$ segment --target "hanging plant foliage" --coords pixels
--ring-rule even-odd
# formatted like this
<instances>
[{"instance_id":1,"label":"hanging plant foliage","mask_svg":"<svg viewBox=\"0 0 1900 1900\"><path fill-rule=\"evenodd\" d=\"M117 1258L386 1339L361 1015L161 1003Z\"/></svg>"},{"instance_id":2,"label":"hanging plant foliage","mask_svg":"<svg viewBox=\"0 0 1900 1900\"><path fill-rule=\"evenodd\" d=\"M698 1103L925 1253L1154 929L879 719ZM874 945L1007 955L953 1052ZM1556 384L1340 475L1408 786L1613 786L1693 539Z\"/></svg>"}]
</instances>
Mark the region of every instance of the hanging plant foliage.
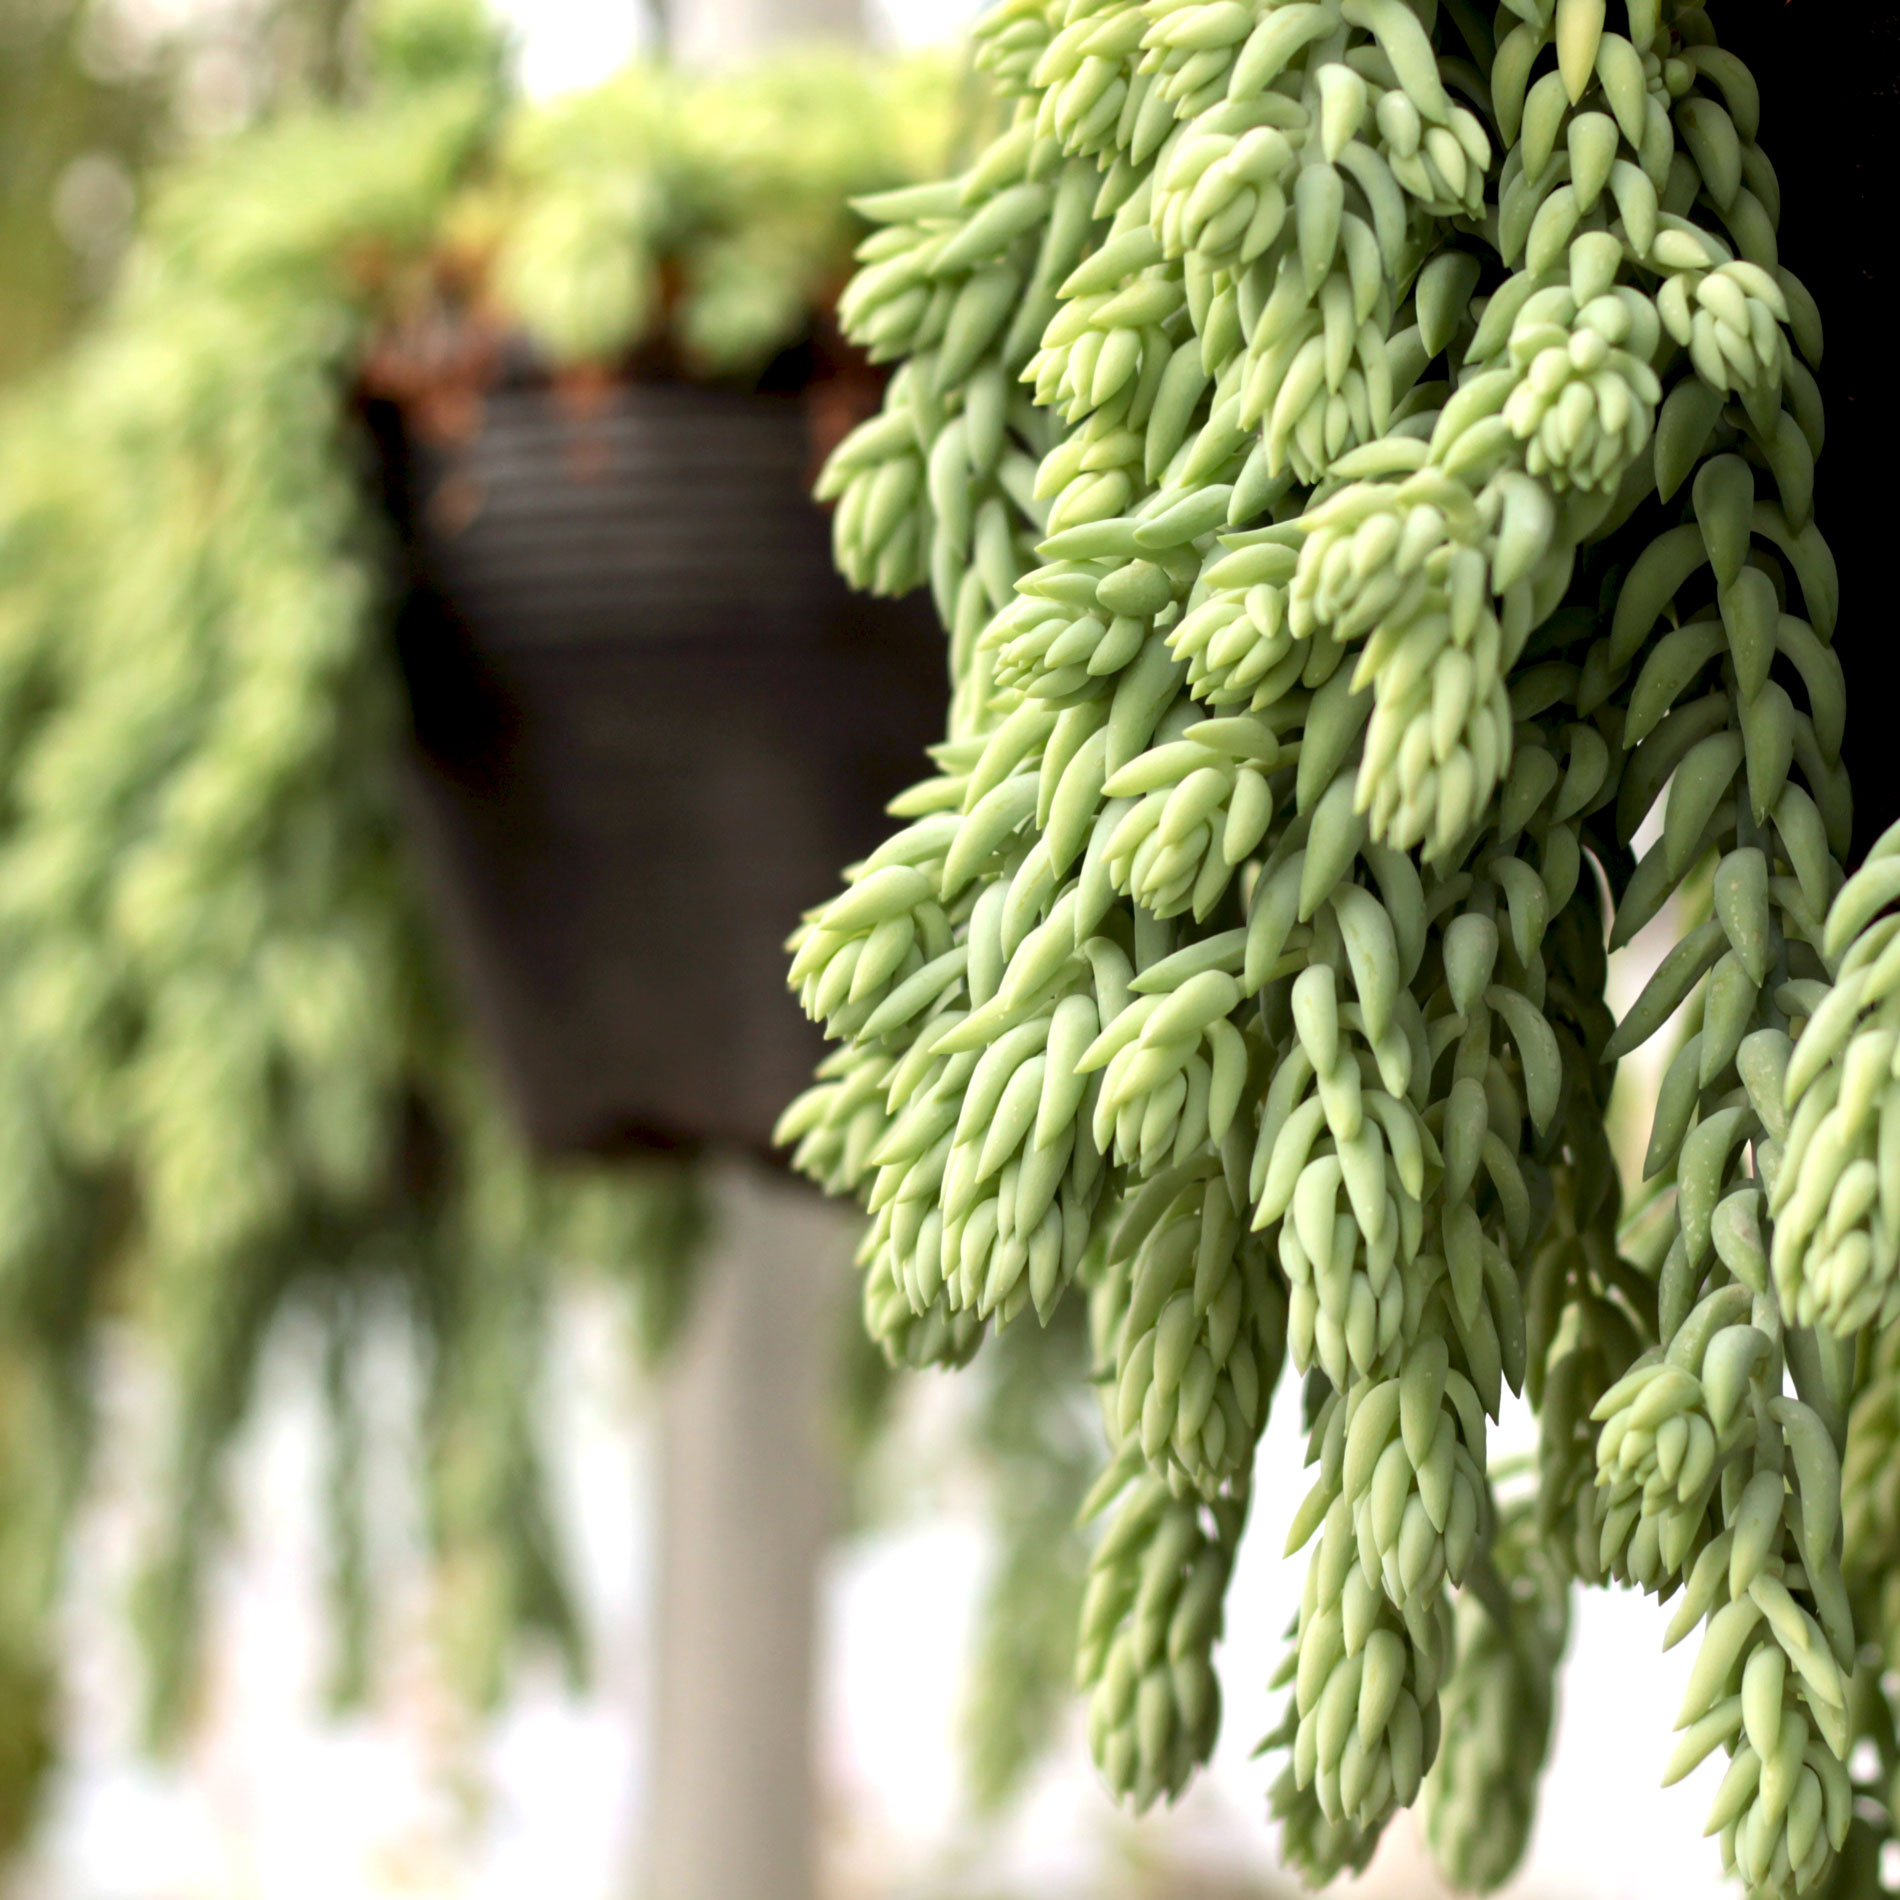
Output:
<instances>
[{"instance_id":1,"label":"hanging plant foliage","mask_svg":"<svg viewBox=\"0 0 1900 1900\"><path fill-rule=\"evenodd\" d=\"M1094 1755L1111 1790L1140 1807L1178 1794L1212 1747L1221 1711L1211 1663L1270 1396L1287 1363L1302 1380L1311 1485L1292 1530L1308 1579L1284 1668L1273 1800L1288 1855L1316 1884L1365 1865L1393 1812L1424 1798L1430 1844L1458 1885L1494 1887L1522 1853L1564 1631L1564 1582L1632 1584L1673 1605L1666 1642L1699 1642L1668 1778L1727 1755L1710 1828L1751 1893L1871 1893L1897 1754L1877 1652L1893 1646L1893 1512L1879 1502L1895 1406L1884 1334L1900 1307L1900 1094L1893 1059L1898 828L1851 880L1836 570L1811 505L1822 432L1820 315L1776 254L1780 205L1754 77L1720 42L1721 5L1591 0L1003 0L978 29L1010 122L967 172L865 203L881 226L841 307L851 331L898 367L883 410L831 458L839 562L862 587L929 585L950 634L956 698L935 774L892 806L903 823L793 939L792 984L840 1046L780 1129L810 1175L865 1199L864 1316L894 1360L950 1365L1085 1296L1111 1453L1079 1643ZM1604 1126L1616 1061L1676 1024L1639 1189L1625 1203ZM1530 1496L1494 1497L1486 1444L1507 1388L1529 1397L1542 1431ZM1665 916L1675 943L1620 1023L1604 1004L1606 954Z\"/></svg>"}]
</instances>

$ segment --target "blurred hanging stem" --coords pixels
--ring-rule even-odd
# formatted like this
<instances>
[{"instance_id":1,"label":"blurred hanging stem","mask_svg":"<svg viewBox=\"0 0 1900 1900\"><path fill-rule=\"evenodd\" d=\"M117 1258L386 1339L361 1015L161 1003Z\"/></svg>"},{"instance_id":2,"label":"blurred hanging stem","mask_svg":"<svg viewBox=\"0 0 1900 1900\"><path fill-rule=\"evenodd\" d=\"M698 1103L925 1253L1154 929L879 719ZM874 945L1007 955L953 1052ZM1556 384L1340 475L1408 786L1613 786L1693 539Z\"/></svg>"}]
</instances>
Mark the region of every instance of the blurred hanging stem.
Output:
<instances>
[{"instance_id":1,"label":"blurred hanging stem","mask_svg":"<svg viewBox=\"0 0 1900 1900\"><path fill-rule=\"evenodd\" d=\"M636 0L646 25L646 41L652 58L662 62L670 61L672 48L671 19L673 0Z\"/></svg>"},{"instance_id":2,"label":"blurred hanging stem","mask_svg":"<svg viewBox=\"0 0 1900 1900\"><path fill-rule=\"evenodd\" d=\"M360 1298L352 1288L337 1287L327 1319L324 1370L325 1403L330 1423L327 1499L333 1650L328 1696L332 1709L343 1710L360 1705L368 1692L372 1633L364 1482L365 1426L359 1378L352 1376L364 1342Z\"/></svg>"},{"instance_id":3,"label":"blurred hanging stem","mask_svg":"<svg viewBox=\"0 0 1900 1900\"><path fill-rule=\"evenodd\" d=\"M990 1815L1004 1810L1051 1744L1069 1701L1089 1548L1077 1515L1101 1462L1094 1422L1085 1399L1089 1355L1079 1307L1063 1308L1049 1327L1015 1327L1001 1337L974 1428L975 1448L989 1469L996 1550L981 1606L961 1717L965 1770L972 1804Z\"/></svg>"}]
</instances>

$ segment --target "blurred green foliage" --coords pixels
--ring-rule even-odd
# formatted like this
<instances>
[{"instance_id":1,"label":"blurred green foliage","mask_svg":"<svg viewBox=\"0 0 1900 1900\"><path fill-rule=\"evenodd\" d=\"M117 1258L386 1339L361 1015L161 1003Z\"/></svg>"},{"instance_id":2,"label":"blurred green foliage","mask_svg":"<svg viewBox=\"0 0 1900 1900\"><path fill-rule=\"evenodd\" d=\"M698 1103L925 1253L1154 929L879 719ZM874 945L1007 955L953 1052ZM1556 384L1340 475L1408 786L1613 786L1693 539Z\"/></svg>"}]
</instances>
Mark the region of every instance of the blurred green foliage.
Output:
<instances>
[{"instance_id":1,"label":"blurred green foliage","mask_svg":"<svg viewBox=\"0 0 1900 1900\"><path fill-rule=\"evenodd\" d=\"M541 1166L522 1150L469 1044L415 896L395 787L401 712L388 631L387 526L375 516L351 400L367 360L417 322L527 335L556 366L607 366L659 347L698 373L745 376L801 334L845 271L859 230L844 200L936 171L954 119L948 72L815 56L714 83L632 71L593 94L530 110L508 97L498 43L474 0L393 0L360 23L361 81L300 82L267 121L156 176L118 286L87 335L0 403L0 1835L24 1824L52 1739L52 1599L88 1461L102 1330L129 1320L161 1348L176 1402L154 1543L137 1597L155 1740L175 1734L193 1706L203 1578L221 1532L223 1455L247 1413L260 1356L281 1314L312 1315L326 1333L337 1690L360 1694L374 1671L371 1570L361 1519L363 1336L395 1305L421 1340L430 1536L451 1680L479 1704L500 1693L518 1632L550 1634L578 1667L581 1648L544 1484L535 1394L556 1269L582 1262L620 1273L646 1351L659 1352L682 1312L699 1212L689 1175L661 1161L631 1171Z\"/></svg>"},{"instance_id":2,"label":"blurred green foliage","mask_svg":"<svg viewBox=\"0 0 1900 1900\"><path fill-rule=\"evenodd\" d=\"M962 1721L966 1779L977 1812L997 1814L1015 1797L1073 1709L1076 1642L1088 1565L1088 1542L1077 1519L1103 1461L1099 1422L1088 1401L1088 1341L1079 1308L1060 1310L1048 1327L1016 1327L1000 1335L974 1421L973 1444L988 1479L996 1551L980 1606Z\"/></svg>"},{"instance_id":3,"label":"blurred green foliage","mask_svg":"<svg viewBox=\"0 0 1900 1900\"><path fill-rule=\"evenodd\" d=\"M145 165L164 114L164 89L153 77L104 77L86 57L87 9L71 0L11 0L0 12L0 379L41 362L69 333L118 237L132 178Z\"/></svg>"},{"instance_id":4,"label":"blurred green foliage","mask_svg":"<svg viewBox=\"0 0 1900 1900\"><path fill-rule=\"evenodd\" d=\"M119 0L9 0L0 9L0 381L47 361L112 285L150 169L218 132L230 132L301 102L341 97L363 60L352 25L355 0L270 0L242 5L212 3L176 16L147 18Z\"/></svg>"}]
</instances>

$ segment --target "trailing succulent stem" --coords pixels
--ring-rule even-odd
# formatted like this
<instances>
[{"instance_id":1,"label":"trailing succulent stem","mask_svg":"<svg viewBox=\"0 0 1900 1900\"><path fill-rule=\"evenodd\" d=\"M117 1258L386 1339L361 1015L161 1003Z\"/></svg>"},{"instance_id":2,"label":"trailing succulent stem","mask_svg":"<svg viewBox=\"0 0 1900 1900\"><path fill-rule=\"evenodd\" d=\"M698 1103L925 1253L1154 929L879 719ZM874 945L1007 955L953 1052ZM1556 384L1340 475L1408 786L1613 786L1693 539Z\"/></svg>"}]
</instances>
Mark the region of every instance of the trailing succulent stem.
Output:
<instances>
[{"instance_id":1,"label":"trailing succulent stem","mask_svg":"<svg viewBox=\"0 0 1900 1900\"><path fill-rule=\"evenodd\" d=\"M1700 1634L1671 1777L1727 1754L1711 1830L1753 1894L1818 1893L1866 1848L1846 1759L1871 1718L1842 1551L1842 1461L1862 1333L1900 1315L1899 834L1842 888L1849 827L1835 566L1812 518L1821 330L1812 299L1777 260L1778 193L1753 78L1719 43L1720 3L1507 0L1497 10L1396 0L1005 0L978 29L1012 121L966 175L882 198L846 318L896 370L883 414L844 443L824 476L845 572L882 590L929 582L950 633L954 701L934 775L892 806L902 825L794 939L793 984L840 1047L784 1123L802 1164L867 1199L866 1318L895 1356L949 1364L1078 1282L1089 1297L1118 1494L1082 1619L1097 1757L1117 1794L1171 1798L1214 1738L1213 1643L1269 1396L1284 1357L1304 1379L1311 1487L1290 1542L1311 1548L1276 1740L1287 1851L1316 1881L1365 1862L1391 1813L1428 1791L1431 1843L1462 1882L1501 1882L1526 1839L1570 1580L1630 1582L1676 1604L1669 1640ZM1677 1019L1686 1026L1657 1100L1640 1205L1627 1232L1604 1123L1615 1062ZM1508 1385L1541 1413L1535 1488L1501 1520L1487 1479L1487 1430ZM1666 915L1676 941L1620 1024L1604 1006L1605 954ZM1891 1437L1892 1396L1860 1403Z\"/></svg>"}]
</instances>

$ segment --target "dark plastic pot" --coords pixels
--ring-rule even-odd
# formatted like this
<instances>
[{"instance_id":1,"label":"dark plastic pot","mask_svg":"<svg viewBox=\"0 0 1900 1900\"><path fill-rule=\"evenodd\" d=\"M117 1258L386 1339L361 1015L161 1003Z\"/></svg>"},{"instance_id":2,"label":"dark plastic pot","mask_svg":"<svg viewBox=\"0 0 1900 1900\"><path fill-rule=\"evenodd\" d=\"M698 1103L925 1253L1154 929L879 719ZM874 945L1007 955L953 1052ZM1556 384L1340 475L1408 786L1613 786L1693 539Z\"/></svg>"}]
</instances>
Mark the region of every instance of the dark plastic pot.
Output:
<instances>
[{"instance_id":1,"label":"dark plastic pot","mask_svg":"<svg viewBox=\"0 0 1900 1900\"><path fill-rule=\"evenodd\" d=\"M644 1145L719 1142L765 1151L774 1118L808 1079L822 1045L785 988L784 937L888 829L883 803L924 771L923 746L940 736L947 689L942 638L925 598L886 604L853 596L831 568L828 519L807 497L815 456L802 398L636 382L597 391L583 414L543 385L490 390L465 441L441 443L382 416L391 502L411 563L398 640L415 722L414 819L441 918L470 996L531 1136L544 1151L610 1153Z\"/></svg>"},{"instance_id":2,"label":"dark plastic pot","mask_svg":"<svg viewBox=\"0 0 1900 1900\"><path fill-rule=\"evenodd\" d=\"M1891 349L1896 313L1900 311L1900 246L1893 208L1900 189L1892 132L1900 119L1900 7L1891 0L1719 0L1710 15L1722 43L1740 55L1757 78L1762 96L1761 139L1775 166L1781 194L1780 259L1813 292L1823 317L1826 345L1819 378L1827 409L1827 443L1817 468L1815 513L1841 570L1842 608L1836 643L1851 687L1844 751L1855 787L1855 858L1900 814L1900 732L1895 725L1888 599L1900 530L1895 523L1893 418L1900 370Z\"/></svg>"}]
</instances>

